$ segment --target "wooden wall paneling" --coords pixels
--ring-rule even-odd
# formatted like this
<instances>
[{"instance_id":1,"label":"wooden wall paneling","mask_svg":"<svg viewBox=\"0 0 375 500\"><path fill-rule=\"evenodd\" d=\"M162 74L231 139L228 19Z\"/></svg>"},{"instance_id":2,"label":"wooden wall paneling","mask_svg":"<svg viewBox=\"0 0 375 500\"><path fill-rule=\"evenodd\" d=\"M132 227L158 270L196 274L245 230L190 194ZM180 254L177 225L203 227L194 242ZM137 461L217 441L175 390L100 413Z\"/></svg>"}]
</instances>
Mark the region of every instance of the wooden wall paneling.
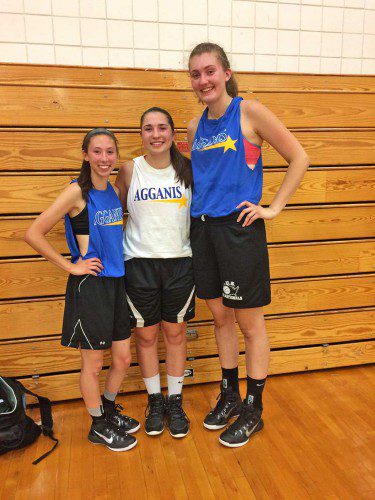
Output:
<instances>
[{"instance_id":1,"label":"wooden wall paneling","mask_svg":"<svg viewBox=\"0 0 375 500\"><path fill-rule=\"evenodd\" d=\"M0 154L0 170L15 171L25 171L40 170L47 171L76 170L80 168L81 162L81 146L84 135L88 129L82 130L41 129L23 130L2 128L0 132L1 149ZM297 130L293 132L308 154L312 165L358 165L375 164L375 130L335 130L325 131ZM139 132L133 130L113 129L119 141L120 155L121 159L131 159L142 154L142 150ZM287 162L265 141L262 149L263 163L266 167L285 166ZM177 131L176 142L187 140L185 131Z\"/></svg>"},{"instance_id":2,"label":"wooden wall paneling","mask_svg":"<svg viewBox=\"0 0 375 500\"><path fill-rule=\"evenodd\" d=\"M14 64L0 63L0 84L15 85L78 87L90 88L100 86L122 88L187 90L191 89L187 68L180 71L126 68L122 69L89 67L76 67L48 65ZM375 85L373 76L337 75L288 74L253 72L249 73L235 72L240 91L250 91L254 90L269 91L301 92L305 93L321 91L326 92L351 92L360 93L375 92Z\"/></svg>"},{"instance_id":3,"label":"wooden wall paneling","mask_svg":"<svg viewBox=\"0 0 375 500\"><path fill-rule=\"evenodd\" d=\"M364 76L261 74L238 74L239 86L243 96L249 99L257 98L272 109L296 135L311 158L312 165L287 209L276 220L267 222L271 268L273 301L265 310L272 348L271 373L277 373L367 363L374 361L373 342L375 298L374 247L375 127L375 79ZM203 109L191 90L187 71L153 71L4 64L0 64L0 142L0 186L0 362L19 376L41 375L39 379L26 379L27 383L43 384L55 399L80 396L77 381L80 362L77 351L70 356L59 345L66 275L36 255L22 240L26 228L38 213L45 209L75 176L81 164L80 147L84 133L93 126L108 126L118 134L122 159L134 157L142 153L138 130L140 114L148 107L155 105L166 107L174 116L177 129L177 141L185 141L187 121ZM192 383L220 379L211 315L203 301L198 300L196 320L188 328L198 330L198 338L189 340L189 356L194 358L187 363L196 371ZM263 204L269 204L279 187L285 174L285 161L265 142L263 149L265 172ZM63 253L68 253L61 220L50 234L51 242ZM137 366L133 366L125 385L129 390L144 389ZM242 355L240 366L244 376L244 360ZM159 356L166 357L162 345Z\"/></svg>"},{"instance_id":4,"label":"wooden wall paneling","mask_svg":"<svg viewBox=\"0 0 375 500\"><path fill-rule=\"evenodd\" d=\"M374 362L374 341L363 342L315 347L290 349L271 352L270 365L270 374L287 373L302 371L323 369L344 366L354 366ZM26 378L21 381L26 387L55 401L77 398L81 397L79 387L79 371L62 375L48 375L37 378ZM221 379L221 370L218 357L205 359L196 359L188 362L186 367L194 369L194 378L185 378L184 385L216 381ZM138 366L131 366L121 388L121 392L144 390L144 384ZM242 354L239 359L239 374L241 378L246 377L245 358ZM166 386L165 364L160 364L162 387ZM106 370L102 370L100 377L100 385L103 390Z\"/></svg>"},{"instance_id":5,"label":"wooden wall paneling","mask_svg":"<svg viewBox=\"0 0 375 500\"><path fill-rule=\"evenodd\" d=\"M374 201L375 175L375 167L359 167L337 168L322 168L324 167L311 168L307 171L298 189L289 201L289 205L296 204L312 204L359 202ZM263 195L261 203L266 204L270 203L275 195L284 177L284 171L277 169L264 171L264 184Z\"/></svg>"},{"instance_id":6,"label":"wooden wall paneling","mask_svg":"<svg viewBox=\"0 0 375 500\"><path fill-rule=\"evenodd\" d=\"M375 164L375 131L371 130L332 130L326 131L318 130L292 130L293 134L302 145L309 157L311 166L338 165ZM268 143L264 142L262 148L263 165L267 167L287 165L287 163Z\"/></svg>"},{"instance_id":7,"label":"wooden wall paneling","mask_svg":"<svg viewBox=\"0 0 375 500\"><path fill-rule=\"evenodd\" d=\"M308 314L296 316L266 317L266 323L267 331L269 336L271 349L293 347L309 346L350 341L369 340L374 338L375 324L375 309L368 310L355 310L332 313ZM81 363L79 350L60 346L60 337L46 338L14 342L6 342L0 343L0 363L2 376L29 376L60 372L66 372L80 369ZM188 337L187 346L187 358L217 355L217 348L213 324L190 324L188 329L197 333L197 338ZM165 360L165 348L161 336L158 348L159 360ZM132 362L137 363L134 334L131 340ZM245 350L244 339L237 324L240 352ZM105 355L104 366L109 366L111 359L110 351L106 350Z\"/></svg>"},{"instance_id":8,"label":"wooden wall paneling","mask_svg":"<svg viewBox=\"0 0 375 500\"><path fill-rule=\"evenodd\" d=\"M375 273L361 276L347 276L286 280L277 280L271 283L272 295L272 303L265 307L265 314L270 315L288 314L315 311L341 310L350 308L375 307ZM0 301L0 331L3 339L30 338L36 336L44 336L61 333L61 329L64 303L63 297L53 297L36 299L7 301ZM202 321L212 321L212 316L203 300L197 299L195 322Z\"/></svg>"},{"instance_id":9,"label":"wooden wall paneling","mask_svg":"<svg viewBox=\"0 0 375 500\"><path fill-rule=\"evenodd\" d=\"M143 90L93 89L41 87L3 86L0 99L0 122L3 126L74 127L93 127L98 126L139 128L139 118L144 110L153 106L165 107L175 118L175 127L186 128L189 121L193 116L201 114L203 108L193 93L184 91L178 92L172 91L158 92ZM259 99L281 119L287 127L311 128L318 127L357 127L360 121L361 127L375 127L375 94L352 94L348 100L344 100L341 94L310 93L308 100L303 93L267 93L257 92L250 97Z\"/></svg>"},{"instance_id":10,"label":"wooden wall paneling","mask_svg":"<svg viewBox=\"0 0 375 500\"><path fill-rule=\"evenodd\" d=\"M318 206L312 207L286 207L275 220L266 221L268 243L289 242L295 242L346 239L350 238L354 239L375 237L375 204L359 204L355 205ZM35 251L24 242L23 238L26 231L34 219L34 216L0 216L0 255L8 258L12 257L37 255ZM61 220L51 231L47 237L60 253L70 253L65 240L64 224Z\"/></svg>"},{"instance_id":11,"label":"wooden wall paneling","mask_svg":"<svg viewBox=\"0 0 375 500\"><path fill-rule=\"evenodd\" d=\"M62 322L64 307L64 299L61 297L50 298L8 301L0 301L0 334L2 339L14 339L57 334L61 334Z\"/></svg>"},{"instance_id":12,"label":"wooden wall paneling","mask_svg":"<svg viewBox=\"0 0 375 500\"><path fill-rule=\"evenodd\" d=\"M371 274L363 276L342 276L334 278L326 277L322 277L314 279L279 280L275 281L271 284L272 296L272 300L271 304L265 307L265 314L280 314L287 312L291 313L302 311L315 311L346 308L371 306L375 304L375 275Z\"/></svg>"},{"instance_id":13,"label":"wooden wall paneling","mask_svg":"<svg viewBox=\"0 0 375 500\"><path fill-rule=\"evenodd\" d=\"M311 276L321 276L341 274L350 274L366 272L375 272L375 240L350 240L352 241L309 243L287 244L282 245L278 244L269 246L269 251L271 279L306 277Z\"/></svg>"},{"instance_id":14,"label":"wooden wall paneling","mask_svg":"<svg viewBox=\"0 0 375 500\"><path fill-rule=\"evenodd\" d=\"M36 251L29 246L23 239L26 231L28 229L35 217L31 216L18 216L14 217L10 216L1 217L0 215L0 255L3 257L16 257L23 256L38 255ZM47 238L56 249L58 252L68 254L69 250L65 237L64 221L62 220L48 233Z\"/></svg>"},{"instance_id":15,"label":"wooden wall paneling","mask_svg":"<svg viewBox=\"0 0 375 500\"><path fill-rule=\"evenodd\" d=\"M352 241L290 244L269 246L269 250L271 278L276 279L321 276L327 275L371 272L375 271L374 261L375 251L374 240L358 240ZM67 273L41 258L31 258L27 259L7 260L0 261L0 299L11 299L33 297L41 295L50 296L63 294L66 286Z\"/></svg>"},{"instance_id":16,"label":"wooden wall paneling","mask_svg":"<svg viewBox=\"0 0 375 500\"><path fill-rule=\"evenodd\" d=\"M345 205L327 206L321 205L313 207L286 207L279 215L276 219L266 221L267 237L269 243L273 242L304 241L308 240L312 241L333 239L360 238L375 237L375 204L362 204L360 205Z\"/></svg>"},{"instance_id":17,"label":"wooden wall paneling","mask_svg":"<svg viewBox=\"0 0 375 500\"><path fill-rule=\"evenodd\" d=\"M375 167L357 166L359 167L327 168L321 167L308 169L299 188L288 204L346 203L351 202L374 202L375 176ZM47 208L78 173L51 173L47 174L43 173L7 174L3 172L0 176L0 214L31 214L39 213ZM269 204L275 195L285 175L285 169L272 169L264 172L264 182L262 204ZM110 177L112 182L115 178L115 174Z\"/></svg>"}]
</instances>

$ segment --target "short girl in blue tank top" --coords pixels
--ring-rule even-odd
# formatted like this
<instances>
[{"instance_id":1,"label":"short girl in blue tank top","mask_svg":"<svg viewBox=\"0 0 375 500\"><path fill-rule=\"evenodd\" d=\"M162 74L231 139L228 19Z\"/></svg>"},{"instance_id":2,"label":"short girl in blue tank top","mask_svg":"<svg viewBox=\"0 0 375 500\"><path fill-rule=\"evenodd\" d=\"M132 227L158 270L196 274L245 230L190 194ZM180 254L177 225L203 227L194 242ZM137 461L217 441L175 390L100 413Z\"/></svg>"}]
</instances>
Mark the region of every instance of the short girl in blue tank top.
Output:
<instances>
[{"instance_id":1,"label":"short girl in blue tank top","mask_svg":"<svg viewBox=\"0 0 375 500\"><path fill-rule=\"evenodd\" d=\"M125 451L134 447L138 441L130 433L139 429L140 425L136 420L120 413L114 401L130 363L130 324L124 282L124 264L122 250L122 228L123 216L118 189L111 186L109 179L118 159L118 145L114 134L105 128L96 128L87 133L82 144L83 163L78 179L70 184L58 197L52 205L35 220L25 235L25 239L38 253L57 266L70 273L67 284L62 337L62 345L80 349L82 361L80 380L81 392L92 421L88 439L95 444L102 444L115 451ZM59 221L64 216L66 236L71 255L70 261L61 255L46 239L46 235ZM99 381L98 377L103 363L104 349L112 349L112 364L107 373L104 395L100 396Z\"/></svg>"},{"instance_id":2,"label":"short girl in blue tank top","mask_svg":"<svg viewBox=\"0 0 375 500\"><path fill-rule=\"evenodd\" d=\"M219 442L227 447L238 447L247 443L251 435L263 428L262 411L262 394L268 370L269 348L262 307L270 303L270 283L268 257L264 220L274 218L280 213L299 185L308 166L308 158L300 144L271 111L256 100L242 100L238 95L238 90L225 51L217 44L203 43L195 47L189 57L189 69L192 87L200 101L207 106L202 116L192 120L188 127L188 138L192 151L191 155L194 183L193 198L191 208L191 242L197 296L205 300L213 316L222 372L221 394L217 406L205 417L204 426L212 430L224 428L232 417L239 417L220 435ZM261 146L264 139L287 160L289 165L285 178L269 207L259 205L262 195L262 169ZM238 384L238 343L235 319L244 335L246 352L247 390L245 399L242 404Z\"/></svg>"}]
</instances>

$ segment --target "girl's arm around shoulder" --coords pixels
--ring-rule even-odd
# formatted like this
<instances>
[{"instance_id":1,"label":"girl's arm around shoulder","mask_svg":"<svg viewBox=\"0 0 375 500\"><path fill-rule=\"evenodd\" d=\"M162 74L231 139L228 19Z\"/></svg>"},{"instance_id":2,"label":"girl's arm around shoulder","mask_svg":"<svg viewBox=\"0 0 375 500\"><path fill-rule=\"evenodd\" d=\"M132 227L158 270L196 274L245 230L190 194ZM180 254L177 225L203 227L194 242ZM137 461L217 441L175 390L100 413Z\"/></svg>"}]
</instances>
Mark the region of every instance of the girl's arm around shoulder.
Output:
<instances>
[{"instance_id":1,"label":"girl's arm around shoulder","mask_svg":"<svg viewBox=\"0 0 375 500\"><path fill-rule=\"evenodd\" d=\"M127 196L131 181L133 173L134 165L134 160L127 160L120 165L118 173L116 178L115 185L115 189L119 197L124 211L126 210Z\"/></svg>"},{"instance_id":2,"label":"girl's arm around shoulder","mask_svg":"<svg viewBox=\"0 0 375 500\"><path fill-rule=\"evenodd\" d=\"M200 117L194 117L189 123L187 127L187 136L188 142L190 149L192 148L196 131L200 120Z\"/></svg>"},{"instance_id":3,"label":"girl's arm around shoulder","mask_svg":"<svg viewBox=\"0 0 375 500\"><path fill-rule=\"evenodd\" d=\"M309 158L301 145L294 136L274 114L265 106L257 100L242 101L241 106L241 111L243 115L245 126L259 137L260 141L265 140L287 161L289 165L282 183L272 202L268 208L264 208L260 206L256 206L246 201L240 204L237 208L246 207L241 213L238 219L240 221L245 214L246 216L242 225L247 225L260 217L267 219L271 219L277 216L281 212L300 184L305 173L309 165ZM246 137L246 130L243 133Z\"/></svg>"},{"instance_id":4,"label":"girl's arm around shoulder","mask_svg":"<svg viewBox=\"0 0 375 500\"><path fill-rule=\"evenodd\" d=\"M53 204L37 217L25 234L24 240L41 255L57 266L68 272L75 274L97 274L89 267L92 263L96 265L96 261L101 265L99 259L88 259L83 267L76 264L72 264L59 253L49 242L46 237L47 233L67 214L75 215L83 209L85 205L82 195L81 189L77 183L72 183L60 194Z\"/></svg>"}]
</instances>

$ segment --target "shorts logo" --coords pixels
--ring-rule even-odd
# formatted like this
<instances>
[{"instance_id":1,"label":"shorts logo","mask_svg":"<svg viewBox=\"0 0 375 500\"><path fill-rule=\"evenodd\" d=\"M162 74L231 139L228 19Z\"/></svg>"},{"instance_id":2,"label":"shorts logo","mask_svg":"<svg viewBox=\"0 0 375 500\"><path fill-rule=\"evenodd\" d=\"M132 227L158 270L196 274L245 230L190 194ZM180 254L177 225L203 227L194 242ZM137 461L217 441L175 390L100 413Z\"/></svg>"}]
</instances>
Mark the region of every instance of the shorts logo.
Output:
<instances>
[{"instance_id":1,"label":"shorts logo","mask_svg":"<svg viewBox=\"0 0 375 500\"><path fill-rule=\"evenodd\" d=\"M238 295L239 287L238 285L237 287L233 281L226 281L224 282L223 291L223 297L228 299L235 300L239 300L239 301L243 300L243 297Z\"/></svg>"}]
</instances>

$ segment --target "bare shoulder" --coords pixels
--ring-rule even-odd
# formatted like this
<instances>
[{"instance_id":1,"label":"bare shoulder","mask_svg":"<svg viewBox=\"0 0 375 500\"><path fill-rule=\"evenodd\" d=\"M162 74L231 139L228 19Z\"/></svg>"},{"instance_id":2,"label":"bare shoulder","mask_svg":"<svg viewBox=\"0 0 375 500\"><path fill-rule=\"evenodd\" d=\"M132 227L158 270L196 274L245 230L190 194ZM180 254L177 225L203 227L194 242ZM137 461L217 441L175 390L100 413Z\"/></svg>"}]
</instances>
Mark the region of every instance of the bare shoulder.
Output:
<instances>
[{"instance_id":1,"label":"bare shoulder","mask_svg":"<svg viewBox=\"0 0 375 500\"><path fill-rule=\"evenodd\" d=\"M241 110L246 117L250 119L258 118L263 116L269 112L268 108L262 104L259 100L255 99L246 99L248 100L243 100L241 103Z\"/></svg>"},{"instance_id":2,"label":"bare shoulder","mask_svg":"<svg viewBox=\"0 0 375 500\"><path fill-rule=\"evenodd\" d=\"M188 124L187 129L188 133L194 131L195 134L196 129L198 126L200 120L200 116L196 116L198 117L194 117Z\"/></svg>"},{"instance_id":3,"label":"bare shoulder","mask_svg":"<svg viewBox=\"0 0 375 500\"><path fill-rule=\"evenodd\" d=\"M134 167L134 161L132 160L126 160L122 162L119 169L119 174L121 171L123 175L128 176L130 175L130 177L132 176Z\"/></svg>"},{"instance_id":4,"label":"bare shoulder","mask_svg":"<svg viewBox=\"0 0 375 500\"><path fill-rule=\"evenodd\" d=\"M124 187L127 189L129 188L131 180L133 174L134 162L133 160L127 160L123 162L120 165L115 184L121 191Z\"/></svg>"},{"instance_id":5,"label":"bare shoulder","mask_svg":"<svg viewBox=\"0 0 375 500\"><path fill-rule=\"evenodd\" d=\"M59 196L58 198L64 199L64 200L79 204L82 200L83 201L81 188L78 183L79 182L72 182L70 185L65 188Z\"/></svg>"}]
</instances>

